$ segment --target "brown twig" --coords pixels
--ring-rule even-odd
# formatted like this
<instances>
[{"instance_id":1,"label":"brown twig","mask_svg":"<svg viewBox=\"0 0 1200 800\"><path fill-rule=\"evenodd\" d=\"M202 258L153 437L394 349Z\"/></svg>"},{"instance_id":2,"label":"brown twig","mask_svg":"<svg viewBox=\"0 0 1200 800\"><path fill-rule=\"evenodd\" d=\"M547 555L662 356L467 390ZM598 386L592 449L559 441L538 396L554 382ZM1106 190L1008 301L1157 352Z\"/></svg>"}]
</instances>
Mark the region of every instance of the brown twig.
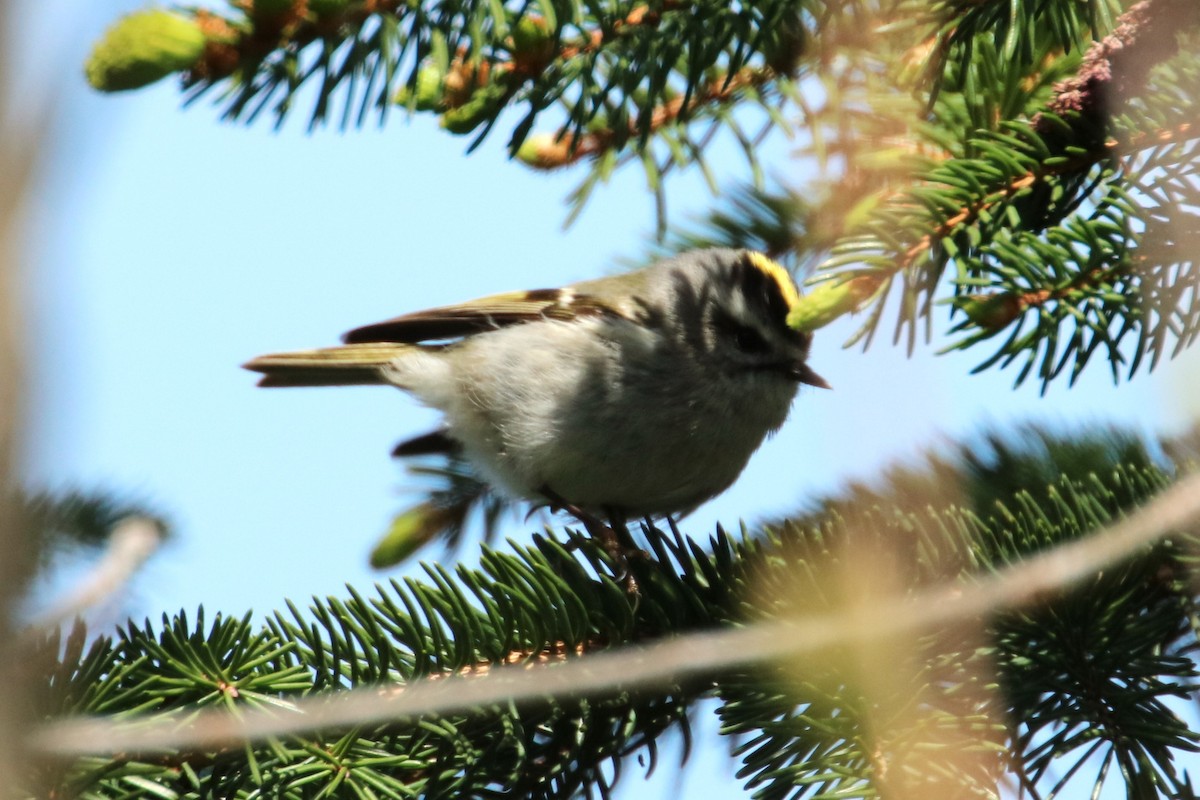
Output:
<instances>
[{"instance_id":1,"label":"brown twig","mask_svg":"<svg viewBox=\"0 0 1200 800\"><path fill-rule=\"evenodd\" d=\"M662 12L671 11L684 4L679 0L666 0L662 5L661 11L653 11L646 5L636 7L623 18L614 22L611 29L611 34L607 34L602 30L593 30L585 38L567 45L559 52L559 57L565 60L597 51L606 43L626 29L640 27L657 27L661 19Z\"/></svg>"},{"instance_id":2,"label":"brown twig","mask_svg":"<svg viewBox=\"0 0 1200 800\"><path fill-rule=\"evenodd\" d=\"M1010 197L1018 191L1047 176L1080 169L1104 157L1117 157L1164 145L1200 137L1200 127L1192 123L1182 123L1172 128L1140 133L1123 139L1111 138L1104 142L1101 156L1088 154L1061 163L1056 167L1037 174L1029 172L1015 180L997 194L993 193L976 207L961 211L904 253L908 266L937 239L950 235L957 226L974 218L1003 198ZM1092 269L1079 273L1069 283L1054 289L1041 289L1020 293L982 293L969 295L976 304L972 318L979 326L988 330L997 330L1006 326L1029 309L1066 298L1070 293L1099 284L1123 271L1125 266L1108 266L1098 264Z\"/></svg>"},{"instance_id":3,"label":"brown twig","mask_svg":"<svg viewBox=\"0 0 1200 800\"><path fill-rule=\"evenodd\" d=\"M230 75L243 60L261 58L273 50L287 47L302 48L319 39L334 35L344 26L360 27L371 17L382 14L396 15L406 12L409 5L401 0L373 0L348 6L344 11L315 19L310 13L307 0L297 0L281 12L265 14L258 11L253 0L241 0L233 4L242 10L253 23L249 28L242 28L211 12L198 10L193 14L210 42L200 60L192 67L190 79L213 81ZM622 18L614 22L608 31L596 29L537 58L524 58L514 54L512 61L500 59L490 63L498 75L510 71L525 76L534 76L554 60L565 60L592 53L630 28L658 26L662 13L682 6L682 0L666 0L658 11L646 5L636 7Z\"/></svg>"},{"instance_id":4,"label":"brown twig","mask_svg":"<svg viewBox=\"0 0 1200 800\"><path fill-rule=\"evenodd\" d=\"M1105 268L1101 267L1081 272L1065 285L1052 289L1040 289L1017 293L1000 292L972 294L968 296L968 315L973 323L984 330L995 331L1004 328L1031 308L1038 308L1050 302L1063 300L1072 293L1097 285L1124 272L1124 265Z\"/></svg>"},{"instance_id":5,"label":"brown twig","mask_svg":"<svg viewBox=\"0 0 1200 800\"><path fill-rule=\"evenodd\" d=\"M253 23L245 29L218 15L198 9L194 17L208 40L203 55L191 69L187 82L215 81L231 75L242 63L264 58L271 51L285 47L300 48L345 26L360 26L374 14L404 14L408 5L398 0L376 0L348 7L345 11L319 19L312 18L306 0L297 0L279 13L261 13L253 0L241 0L236 4ZM522 81L540 76L550 64L590 55L635 28L657 28L664 13L683 6L683 0L665 0L657 10L641 4L607 26L587 32L575 40L531 52L519 52L514 43L511 59L490 59L479 64L468 62L468 47L460 48L443 82L445 95L439 111L464 105L481 86L505 76ZM765 67L757 69L744 69L726 79L718 79L702 85L685 104L682 97L673 98L654 109L647 125L653 132L706 105L726 103L740 90L761 85L777 77L772 69ZM533 166L548 168L565 166L608 150L618 138L639 133L643 122L634 120L627 132L594 131L577 138L569 133L555 139L544 138L524 160Z\"/></svg>"},{"instance_id":6,"label":"brown twig","mask_svg":"<svg viewBox=\"0 0 1200 800\"><path fill-rule=\"evenodd\" d=\"M1056 96L1047 104L1047 111L1058 115L1070 112L1082 114L1094 126L1097 115L1111 112L1111 99L1114 95L1124 99L1133 95L1143 84L1151 68L1174 54L1179 47L1173 33L1181 23L1181 15L1188 14L1187 22L1194 25L1199 6L1188 0L1143 0L1122 14L1112 34L1090 46L1077 76L1056 85ZM1083 154L1071 157L1012 178L1008 183L942 221L902 252L889 271L894 274L912 267L935 243L952 235L958 228L1026 189L1049 177L1083 170L1100 161L1150 147L1197 137L1200 133L1193 123L1184 123L1174 128L1134 135L1122 139L1107 137ZM1052 294L1041 298L1035 292L1011 299L1015 305L1008 311L1021 310L1053 298ZM1044 114L1038 113L1032 120L1034 130L1042 135L1062 133Z\"/></svg>"},{"instance_id":7,"label":"brown twig","mask_svg":"<svg viewBox=\"0 0 1200 800\"><path fill-rule=\"evenodd\" d=\"M895 272L908 268L937 241L949 236L960 226L973 220L1019 192L1051 176L1069 174L1086 168L1104 159L1120 157L1151 147L1200 137L1200 126L1190 123L1183 123L1173 128L1143 133L1125 138L1109 138L1091 152L1057 162L1052 166L1044 166L1039 170L1027 172L1014 178L1007 184L980 199L978 203L965 207L939 224L906 250L897 261Z\"/></svg>"},{"instance_id":8,"label":"brown twig","mask_svg":"<svg viewBox=\"0 0 1200 800\"><path fill-rule=\"evenodd\" d=\"M720 78L699 86L685 105L682 94L653 109L648 125L648 131L654 132L692 114L702 107L719 105L731 102L739 91L764 85L776 77L773 69L763 68L744 68L728 79ZM567 132L558 137L547 136L534 141L534 150L521 156L527 164L543 169L552 169L571 165L589 157L594 157L610 149L619 136L616 130L600 130L587 133L579 137ZM624 136L635 136L640 132L642 123L639 119L631 121Z\"/></svg>"},{"instance_id":9,"label":"brown twig","mask_svg":"<svg viewBox=\"0 0 1200 800\"><path fill-rule=\"evenodd\" d=\"M486 675L497 667L522 666L526 668L562 663L570 659L604 647L606 642L598 638L593 639L573 645L560 640L539 649L521 649L510 651L498 660L482 659L450 672L435 673L428 676L427 680L436 681L455 676L465 677ZM383 696L392 696L405 690L406 686L394 686L382 690Z\"/></svg>"}]
</instances>

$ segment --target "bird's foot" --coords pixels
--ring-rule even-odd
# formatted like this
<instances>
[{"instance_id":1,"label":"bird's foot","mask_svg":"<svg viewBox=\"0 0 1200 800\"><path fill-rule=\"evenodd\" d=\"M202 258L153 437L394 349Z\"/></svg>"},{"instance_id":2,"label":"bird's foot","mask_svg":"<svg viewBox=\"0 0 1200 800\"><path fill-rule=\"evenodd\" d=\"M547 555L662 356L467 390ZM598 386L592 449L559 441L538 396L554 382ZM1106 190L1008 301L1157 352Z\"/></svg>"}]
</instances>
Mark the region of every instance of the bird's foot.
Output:
<instances>
[{"instance_id":1,"label":"bird's foot","mask_svg":"<svg viewBox=\"0 0 1200 800\"><path fill-rule=\"evenodd\" d=\"M628 593L635 596L639 595L639 588L630 566L631 558L644 558L648 555L636 546L622 516L616 513L610 514L610 522L606 523L595 515L563 499L547 487L542 489L542 493L549 499L551 508L563 510L578 520L593 539L598 542L608 555L616 568L613 577L624 585ZM567 547L577 546L573 543Z\"/></svg>"}]
</instances>

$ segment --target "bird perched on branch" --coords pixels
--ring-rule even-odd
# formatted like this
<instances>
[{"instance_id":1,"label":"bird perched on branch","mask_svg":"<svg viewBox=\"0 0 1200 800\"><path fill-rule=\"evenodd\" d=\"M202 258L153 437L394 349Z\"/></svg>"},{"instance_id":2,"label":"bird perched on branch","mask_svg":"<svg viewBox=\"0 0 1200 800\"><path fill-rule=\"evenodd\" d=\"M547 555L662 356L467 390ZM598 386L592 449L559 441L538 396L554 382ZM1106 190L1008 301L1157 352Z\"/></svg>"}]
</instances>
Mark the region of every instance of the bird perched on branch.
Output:
<instances>
[{"instance_id":1,"label":"bird perched on branch","mask_svg":"<svg viewBox=\"0 0 1200 800\"><path fill-rule=\"evenodd\" d=\"M401 443L394 451L398 457L449 452L466 457L489 483L511 495L569 510L594 533L606 531L604 522L623 528L625 519L683 514L730 487L765 437L783 424L800 384L829 388L807 363L811 334L790 328L786 320L800 299L796 286L784 269L759 252L710 248L686 253L637 271L552 289L507 293L410 314L350 331L341 346L265 355L244 365L262 374L261 387L391 384L444 413L444 427Z\"/></svg>"}]
</instances>

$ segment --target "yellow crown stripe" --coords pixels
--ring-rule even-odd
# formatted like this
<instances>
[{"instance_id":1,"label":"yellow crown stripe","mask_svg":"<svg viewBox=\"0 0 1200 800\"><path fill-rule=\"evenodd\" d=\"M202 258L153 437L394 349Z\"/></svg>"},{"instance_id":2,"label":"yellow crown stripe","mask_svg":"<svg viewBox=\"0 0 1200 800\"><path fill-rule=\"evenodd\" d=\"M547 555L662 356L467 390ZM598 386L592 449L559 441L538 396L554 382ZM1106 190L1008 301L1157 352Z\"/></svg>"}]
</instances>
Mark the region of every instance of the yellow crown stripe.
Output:
<instances>
[{"instance_id":1,"label":"yellow crown stripe","mask_svg":"<svg viewBox=\"0 0 1200 800\"><path fill-rule=\"evenodd\" d=\"M751 251L749 255L749 263L774 280L778 286L789 309L796 307L800 300L800 295L796 286L789 273L780 265L762 253Z\"/></svg>"}]
</instances>

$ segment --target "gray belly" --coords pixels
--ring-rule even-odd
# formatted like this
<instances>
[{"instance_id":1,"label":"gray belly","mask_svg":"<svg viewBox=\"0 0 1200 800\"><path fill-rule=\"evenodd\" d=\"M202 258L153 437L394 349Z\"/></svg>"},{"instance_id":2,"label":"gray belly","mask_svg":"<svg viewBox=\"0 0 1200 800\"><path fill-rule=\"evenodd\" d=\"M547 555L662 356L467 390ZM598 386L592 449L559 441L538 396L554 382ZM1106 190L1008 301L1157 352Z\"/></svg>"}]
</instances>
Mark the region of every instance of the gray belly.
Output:
<instances>
[{"instance_id":1,"label":"gray belly","mask_svg":"<svg viewBox=\"0 0 1200 800\"><path fill-rule=\"evenodd\" d=\"M578 323L557 324L551 340L540 323L488 333L487 364L464 357L459 369L461 390L453 407L444 408L451 432L490 481L519 496L541 501L547 488L570 503L602 514L614 509L631 517L683 513L727 488L736 479L765 436L783 422L795 390L794 384L773 378L735 380L707 373L684 360L673 363L663 375L662 354L649 350L660 344L650 337L643 343L633 340L621 350L591 334ZM564 349L574 357L563 359Z\"/></svg>"}]
</instances>

